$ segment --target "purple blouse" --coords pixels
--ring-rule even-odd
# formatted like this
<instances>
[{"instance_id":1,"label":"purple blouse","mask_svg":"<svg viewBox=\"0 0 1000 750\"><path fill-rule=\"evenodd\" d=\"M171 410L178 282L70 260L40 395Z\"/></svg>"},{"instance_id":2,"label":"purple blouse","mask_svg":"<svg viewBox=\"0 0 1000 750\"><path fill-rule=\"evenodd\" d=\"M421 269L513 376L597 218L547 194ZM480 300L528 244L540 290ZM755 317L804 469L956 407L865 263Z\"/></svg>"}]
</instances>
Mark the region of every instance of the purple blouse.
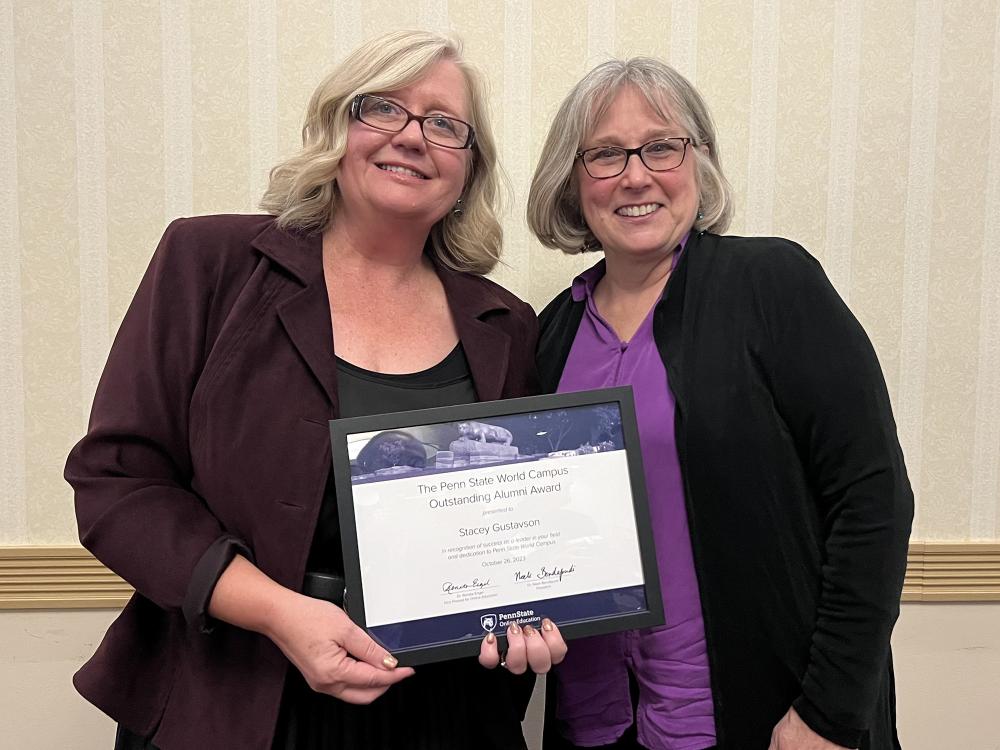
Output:
<instances>
[{"instance_id":1,"label":"purple blouse","mask_svg":"<svg viewBox=\"0 0 1000 750\"><path fill-rule=\"evenodd\" d=\"M574 744L586 747L614 743L633 722L628 673L633 673L639 689L636 719L639 743L651 750L702 750L716 745L712 695L701 606L690 541L681 474L674 436L675 402L653 336L652 309L629 342L623 343L598 313L592 293L605 272L604 260L574 279L572 290L574 301L586 300L586 307L558 387L559 393L628 384L633 387L666 624L661 627L574 640L565 661L553 671L558 683L556 713L560 733Z\"/></svg>"}]
</instances>

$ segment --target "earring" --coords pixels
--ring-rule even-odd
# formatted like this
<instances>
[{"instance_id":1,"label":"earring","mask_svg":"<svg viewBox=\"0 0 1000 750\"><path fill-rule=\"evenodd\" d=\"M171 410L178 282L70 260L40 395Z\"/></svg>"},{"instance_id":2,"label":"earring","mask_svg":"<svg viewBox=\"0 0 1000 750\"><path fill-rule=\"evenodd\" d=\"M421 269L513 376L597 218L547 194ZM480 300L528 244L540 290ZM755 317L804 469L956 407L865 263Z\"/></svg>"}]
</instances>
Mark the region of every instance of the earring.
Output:
<instances>
[{"instance_id":1,"label":"earring","mask_svg":"<svg viewBox=\"0 0 1000 750\"><path fill-rule=\"evenodd\" d=\"M698 221L700 221L704 219L704 215L701 209L699 209L696 217Z\"/></svg>"},{"instance_id":2,"label":"earring","mask_svg":"<svg viewBox=\"0 0 1000 750\"><path fill-rule=\"evenodd\" d=\"M461 198L457 200L455 205L452 210L452 214L457 217L461 216L464 213L463 200Z\"/></svg>"}]
</instances>

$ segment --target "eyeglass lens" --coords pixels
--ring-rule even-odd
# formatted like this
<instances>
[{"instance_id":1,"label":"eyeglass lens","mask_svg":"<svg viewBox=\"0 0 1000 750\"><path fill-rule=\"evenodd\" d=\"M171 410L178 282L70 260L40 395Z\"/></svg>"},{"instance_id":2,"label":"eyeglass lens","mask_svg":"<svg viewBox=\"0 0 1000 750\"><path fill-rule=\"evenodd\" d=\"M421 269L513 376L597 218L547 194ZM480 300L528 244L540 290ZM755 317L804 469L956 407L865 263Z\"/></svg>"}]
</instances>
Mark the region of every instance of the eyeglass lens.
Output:
<instances>
[{"instance_id":1,"label":"eyeglass lens","mask_svg":"<svg viewBox=\"0 0 1000 750\"><path fill-rule=\"evenodd\" d=\"M390 101L376 97L366 96L362 99L358 112L358 119L367 124L378 129L394 132L402 131L412 118L420 122L424 137L429 141L436 144L454 148L463 148L468 143L471 129L467 123L450 117L433 115L425 117L413 115L400 106Z\"/></svg>"},{"instance_id":2,"label":"eyeglass lens","mask_svg":"<svg viewBox=\"0 0 1000 750\"><path fill-rule=\"evenodd\" d=\"M678 167L683 161L687 143L686 138L670 138L650 142L639 148L638 154L644 165L652 171L665 171ZM603 178L616 176L625 170L628 158L637 151L608 146L589 149L583 152L583 162L588 173L594 178Z\"/></svg>"}]
</instances>

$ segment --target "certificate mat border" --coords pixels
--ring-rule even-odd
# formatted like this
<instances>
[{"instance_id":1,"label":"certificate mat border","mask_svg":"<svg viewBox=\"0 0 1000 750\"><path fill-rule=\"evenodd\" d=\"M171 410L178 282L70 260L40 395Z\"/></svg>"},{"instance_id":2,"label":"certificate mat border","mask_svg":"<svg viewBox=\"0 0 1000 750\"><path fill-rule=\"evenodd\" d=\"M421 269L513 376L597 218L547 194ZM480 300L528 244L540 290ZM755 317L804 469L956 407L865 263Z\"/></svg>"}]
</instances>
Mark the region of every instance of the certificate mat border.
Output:
<instances>
[{"instance_id":1,"label":"certificate mat border","mask_svg":"<svg viewBox=\"0 0 1000 750\"><path fill-rule=\"evenodd\" d=\"M367 628L354 507L347 443L347 435L459 421L475 420L612 403L617 403L622 420L622 432L632 493L632 500L646 601L646 610L575 623L559 624L561 634L566 640L630 629L652 627L664 624L661 592L632 390L629 385L611 388L535 396L330 420L331 443L345 573L345 610L360 627ZM471 640L393 651L402 664L410 666L479 654L480 640ZM506 639L502 633L497 633L501 648L506 647Z\"/></svg>"}]
</instances>

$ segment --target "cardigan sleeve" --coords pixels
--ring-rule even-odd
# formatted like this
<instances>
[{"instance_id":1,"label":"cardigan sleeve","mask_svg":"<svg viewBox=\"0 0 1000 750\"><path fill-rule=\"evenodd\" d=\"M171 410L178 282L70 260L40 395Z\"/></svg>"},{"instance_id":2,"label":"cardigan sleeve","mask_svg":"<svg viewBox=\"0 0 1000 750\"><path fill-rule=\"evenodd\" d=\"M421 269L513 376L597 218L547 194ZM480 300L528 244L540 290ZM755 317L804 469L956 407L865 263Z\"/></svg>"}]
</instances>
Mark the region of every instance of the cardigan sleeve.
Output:
<instances>
[{"instance_id":1,"label":"cardigan sleeve","mask_svg":"<svg viewBox=\"0 0 1000 750\"><path fill-rule=\"evenodd\" d=\"M190 486L192 468L189 450L189 404L210 343L205 331L220 275L217 255L198 247L197 234L190 226L198 220L178 220L167 229L138 288L114 342L96 393L87 435L70 451L64 475L73 487L80 538L85 547L144 596L164 609L182 610L189 623L207 632L206 609L218 577L237 552L253 559L245 542L228 533Z\"/></svg>"},{"instance_id":2,"label":"cardigan sleeve","mask_svg":"<svg viewBox=\"0 0 1000 750\"><path fill-rule=\"evenodd\" d=\"M886 668L891 630L897 618L914 505L884 380L874 351L867 336L814 259L792 242L772 249L754 273L755 298L768 335L763 362L778 409L789 428L818 502L825 533L821 584L808 665L801 682L801 694L792 704L814 731L839 745L858 748L869 724Z\"/></svg>"}]
</instances>

